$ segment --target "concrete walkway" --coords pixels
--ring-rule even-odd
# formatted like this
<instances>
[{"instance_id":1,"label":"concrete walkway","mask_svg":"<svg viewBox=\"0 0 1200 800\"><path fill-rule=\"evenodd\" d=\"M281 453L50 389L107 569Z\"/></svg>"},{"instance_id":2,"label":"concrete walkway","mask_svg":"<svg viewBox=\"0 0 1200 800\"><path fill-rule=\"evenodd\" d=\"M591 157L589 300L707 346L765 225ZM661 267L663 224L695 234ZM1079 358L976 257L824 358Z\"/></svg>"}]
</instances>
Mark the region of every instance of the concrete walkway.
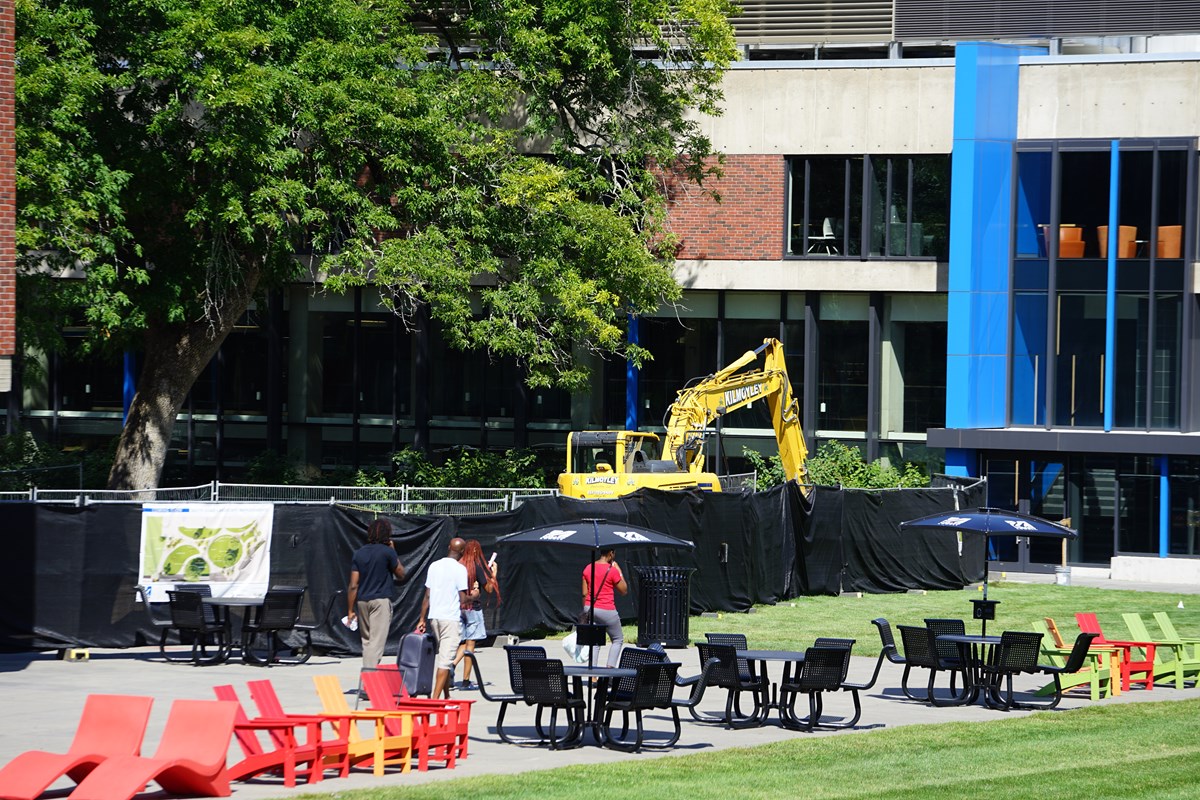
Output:
<instances>
[{"instance_id":1,"label":"concrete walkway","mask_svg":"<svg viewBox=\"0 0 1200 800\"><path fill-rule=\"evenodd\" d=\"M54 654L0 654L0 689L3 699L0 730L0 765L29 748L63 752L69 744L87 693L120 693L150 695L156 699L143 753L152 756L172 700L179 698L211 698L213 685L233 684L249 711L250 703L245 681L266 678L272 681L286 710L297 712L320 710L311 676L335 674L348 692L356 688L359 659L316 656L306 665L259 668L234 663L206 668L163 662L153 648L113 651L92 651L87 662L58 661ZM331 793L346 789L399 785L490 774L518 773L572 764L601 763L674 756L811 736L855 735L854 731L803 733L781 728L775 720L761 729L733 730L685 721L679 746L668 753L627 754L593 746L558 752L536 747L520 747L502 744L494 734L497 704L480 701L473 706L469 757L452 770L437 767L404 775L391 771L381 779L358 769L347 779L328 778L311 789ZM1000 713L981 706L945 709L905 700L898 690L902 667L885 663L878 685L863 696L863 712L858 731L925 723L1009 718L1031 712ZM235 800L272 800L311 791L308 786L286 789L275 777L234 784ZM503 649L496 647L478 651L485 678L507 691L507 670ZM1200 692L1158 686L1153 691L1135 690L1103 703L1181 699L1200 696ZM698 672L695 648L668 651L674 659L682 662L681 675ZM876 660L855 657L850 680L868 680ZM532 724L532 714L523 706L510 711L505 725L527 726ZM849 708L849 696L837 694L826 700L827 711L834 714ZM669 715L648 715L647 731L670 730ZM702 708L714 711L723 709L724 691L707 694ZM1061 708L1076 708L1090 702L1085 695L1065 698ZM552 657L563 655L556 640L545 643ZM236 744L230 748L230 760L241 759ZM478 698L479 692L456 692L464 698ZM772 665L771 676L777 677L779 665ZM65 779L56 788L70 788Z\"/></svg>"}]
</instances>

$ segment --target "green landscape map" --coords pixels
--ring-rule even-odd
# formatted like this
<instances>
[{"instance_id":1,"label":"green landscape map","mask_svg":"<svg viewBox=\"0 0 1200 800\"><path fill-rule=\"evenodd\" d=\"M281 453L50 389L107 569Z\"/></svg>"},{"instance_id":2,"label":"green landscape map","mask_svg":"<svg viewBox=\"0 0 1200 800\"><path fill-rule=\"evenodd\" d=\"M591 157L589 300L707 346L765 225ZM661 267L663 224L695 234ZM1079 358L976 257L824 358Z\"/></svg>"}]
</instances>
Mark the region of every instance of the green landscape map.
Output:
<instances>
[{"instance_id":1,"label":"green landscape map","mask_svg":"<svg viewBox=\"0 0 1200 800\"><path fill-rule=\"evenodd\" d=\"M223 513L176 513L166 510L162 513L146 511L143 522L143 553L142 576L144 582L206 582L219 583L257 580L264 570L269 538L269 516L265 526L258 514L237 514L225 509ZM179 522L203 523L197 527L185 526ZM220 527L213 523L226 523Z\"/></svg>"}]
</instances>

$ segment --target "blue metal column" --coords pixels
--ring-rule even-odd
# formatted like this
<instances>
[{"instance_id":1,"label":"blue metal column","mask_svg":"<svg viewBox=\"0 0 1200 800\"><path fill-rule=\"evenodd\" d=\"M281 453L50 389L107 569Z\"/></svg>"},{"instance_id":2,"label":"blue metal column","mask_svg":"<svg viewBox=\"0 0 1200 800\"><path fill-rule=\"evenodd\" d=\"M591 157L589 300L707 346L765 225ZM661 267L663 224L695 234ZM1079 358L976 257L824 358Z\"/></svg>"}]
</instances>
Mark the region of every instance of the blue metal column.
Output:
<instances>
[{"instance_id":1,"label":"blue metal column","mask_svg":"<svg viewBox=\"0 0 1200 800\"><path fill-rule=\"evenodd\" d=\"M1119 142L1115 139L1111 143L1109 211L1108 221L1105 350L1104 385L1104 406L1103 423L1105 432L1111 431L1113 427L1115 398L1115 361L1117 265L1119 234L1119 179L1120 175L1119 162Z\"/></svg>"},{"instance_id":2,"label":"blue metal column","mask_svg":"<svg viewBox=\"0 0 1200 800\"><path fill-rule=\"evenodd\" d=\"M1159 558L1169 558L1170 510L1170 498L1169 462L1167 456L1160 456L1156 458L1159 474L1160 487L1159 518Z\"/></svg>"},{"instance_id":3,"label":"blue metal column","mask_svg":"<svg viewBox=\"0 0 1200 800\"><path fill-rule=\"evenodd\" d=\"M638 387L640 370L630 361L626 361L626 418L625 429L631 431L638 431L638 402L639 396ZM631 344L639 344L639 335L638 320L636 316L630 315L628 319L627 332L627 341Z\"/></svg>"}]
</instances>

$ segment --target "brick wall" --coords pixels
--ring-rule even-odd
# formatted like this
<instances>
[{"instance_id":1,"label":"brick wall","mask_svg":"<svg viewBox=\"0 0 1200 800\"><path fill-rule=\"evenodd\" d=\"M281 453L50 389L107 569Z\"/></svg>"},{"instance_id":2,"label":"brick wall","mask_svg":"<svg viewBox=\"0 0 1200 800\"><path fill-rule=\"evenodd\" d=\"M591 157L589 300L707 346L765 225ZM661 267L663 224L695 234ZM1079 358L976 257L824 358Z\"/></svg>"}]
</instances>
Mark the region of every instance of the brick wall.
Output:
<instances>
[{"instance_id":1,"label":"brick wall","mask_svg":"<svg viewBox=\"0 0 1200 800\"><path fill-rule=\"evenodd\" d=\"M719 203L696 187L681 181L668 181L669 210L668 215L670 229L681 239L677 257L683 259L777 260L783 257L785 197L785 159L781 156L757 155L728 155L723 168L723 177L705 185L720 195Z\"/></svg>"},{"instance_id":2,"label":"brick wall","mask_svg":"<svg viewBox=\"0 0 1200 800\"><path fill-rule=\"evenodd\" d=\"M14 96L14 36L15 22L14 3L9 0L0 0L0 357L11 357L15 351L15 214L16 204L15 181ZM6 385L0 391L8 390Z\"/></svg>"}]
</instances>

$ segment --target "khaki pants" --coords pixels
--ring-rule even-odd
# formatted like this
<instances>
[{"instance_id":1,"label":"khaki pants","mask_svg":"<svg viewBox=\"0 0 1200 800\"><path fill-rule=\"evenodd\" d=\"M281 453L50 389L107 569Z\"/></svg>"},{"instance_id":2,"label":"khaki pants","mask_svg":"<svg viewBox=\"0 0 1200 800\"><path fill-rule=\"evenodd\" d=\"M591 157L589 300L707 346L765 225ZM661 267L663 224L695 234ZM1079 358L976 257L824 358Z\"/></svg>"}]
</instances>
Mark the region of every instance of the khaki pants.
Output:
<instances>
[{"instance_id":1,"label":"khaki pants","mask_svg":"<svg viewBox=\"0 0 1200 800\"><path fill-rule=\"evenodd\" d=\"M383 657L390 629L390 623L392 612L391 600L386 597L367 601L360 601L355 604L362 644L363 669L374 669Z\"/></svg>"}]
</instances>

